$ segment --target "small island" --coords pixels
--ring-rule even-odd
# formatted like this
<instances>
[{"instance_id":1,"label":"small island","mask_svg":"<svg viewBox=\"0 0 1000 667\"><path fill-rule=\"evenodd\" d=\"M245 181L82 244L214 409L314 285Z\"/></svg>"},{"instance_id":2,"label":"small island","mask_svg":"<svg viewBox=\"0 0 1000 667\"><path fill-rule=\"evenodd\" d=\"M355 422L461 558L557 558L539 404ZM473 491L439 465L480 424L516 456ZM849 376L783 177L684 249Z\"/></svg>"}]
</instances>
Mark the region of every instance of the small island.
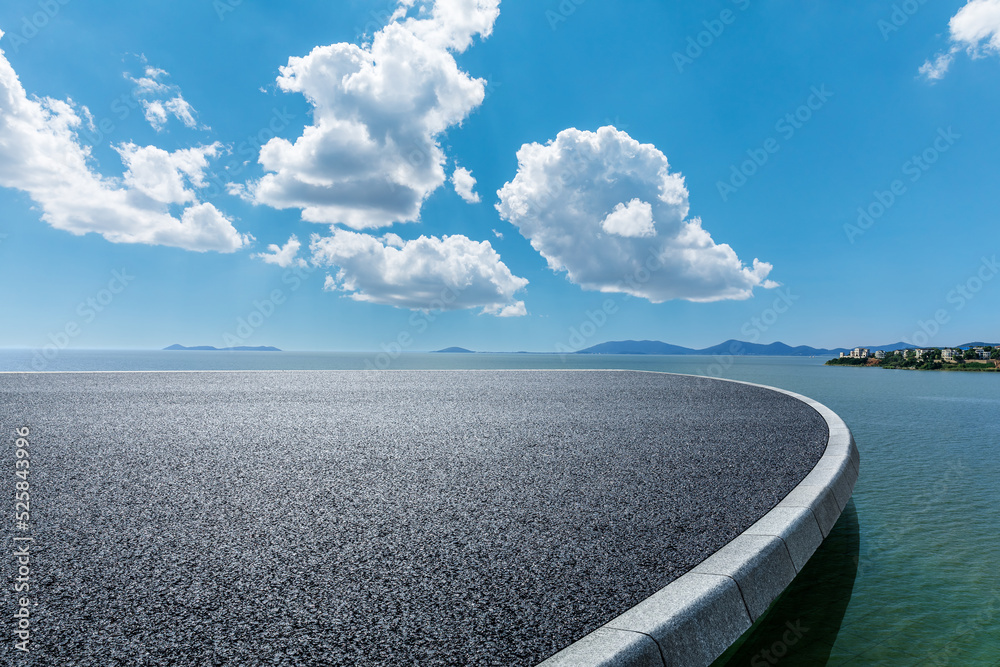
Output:
<instances>
[{"instance_id":1,"label":"small island","mask_svg":"<svg viewBox=\"0 0 1000 667\"><path fill-rule=\"evenodd\" d=\"M164 348L164 351L241 351L264 352L280 352L280 348L269 346L258 346L254 347L248 346L242 346L221 348L217 348L213 346L193 346L189 347L176 344Z\"/></svg>"},{"instance_id":2,"label":"small island","mask_svg":"<svg viewBox=\"0 0 1000 667\"><path fill-rule=\"evenodd\" d=\"M887 351L878 349L874 353L867 348L856 348L848 353L841 353L840 357L827 361L825 365L876 367L888 369L970 371L1000 372L1000 346L982 345L963 348L918 348Z\"/></svg>"}]
</instances>

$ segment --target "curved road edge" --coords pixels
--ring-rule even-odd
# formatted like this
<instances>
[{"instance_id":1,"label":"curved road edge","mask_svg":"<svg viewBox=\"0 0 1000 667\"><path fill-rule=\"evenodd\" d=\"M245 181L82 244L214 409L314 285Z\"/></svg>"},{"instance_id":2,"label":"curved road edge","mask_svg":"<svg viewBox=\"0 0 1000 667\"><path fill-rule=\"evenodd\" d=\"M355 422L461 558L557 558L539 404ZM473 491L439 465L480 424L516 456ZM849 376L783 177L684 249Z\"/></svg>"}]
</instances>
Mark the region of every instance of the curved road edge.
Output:
<instances>
[{"instance_id":1,"label":"curved road edge","mask_svg":"<svg viewBox=\"0 0 1000 667\"><path fill-rule=\"evenodd\" d=\"M825 405L794 392L755 383L722 380L761 387L793 397L813 407L826 421L830 434L825 452L810 473L780 502L760 520L701 563L631 609L542 662L538 667L631 667L708 666L743 635L787 587L831 531L851 497L860 469L860 456L853 435L843 420Z\"/></svg>"}]
</instances>

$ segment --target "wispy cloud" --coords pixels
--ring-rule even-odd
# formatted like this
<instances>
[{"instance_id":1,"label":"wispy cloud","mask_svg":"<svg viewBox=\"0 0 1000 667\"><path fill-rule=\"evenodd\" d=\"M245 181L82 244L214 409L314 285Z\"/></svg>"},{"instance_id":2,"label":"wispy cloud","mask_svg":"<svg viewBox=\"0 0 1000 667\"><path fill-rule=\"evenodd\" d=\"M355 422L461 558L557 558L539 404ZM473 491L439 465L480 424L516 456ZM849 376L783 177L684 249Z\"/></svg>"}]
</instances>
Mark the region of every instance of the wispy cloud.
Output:
<instances>
[{"instance_id":1,"label":"wispy cloud","mask_svg":"<svg viewBox=\"0 0 1000 667\"><path fill-rule=\"evenodd\" d=\"M162 131L172 116L189 128L194 129L199 127L194 109L191 104L184 99L178 86L162 82L170 75L164 70L146 65L142 76L133 77L126 72L125 77L135 85L135 96L141 105L146 119L157 132ZM201 129L211 129L205 126Z\"/></svg>"}]
</instances>

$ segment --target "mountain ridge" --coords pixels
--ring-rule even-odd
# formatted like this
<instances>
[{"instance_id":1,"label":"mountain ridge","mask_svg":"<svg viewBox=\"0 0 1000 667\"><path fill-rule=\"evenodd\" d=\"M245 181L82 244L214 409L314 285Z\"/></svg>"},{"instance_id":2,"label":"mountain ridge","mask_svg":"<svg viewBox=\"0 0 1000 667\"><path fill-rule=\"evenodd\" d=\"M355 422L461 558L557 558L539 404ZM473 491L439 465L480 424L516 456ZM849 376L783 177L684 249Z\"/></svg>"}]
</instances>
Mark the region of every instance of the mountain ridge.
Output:
<instances>
[{"instance_id":1,"label":"mountain ridge","mask_svg":"<svg viewBox=\"0 0 1000 667\"><path fill-rule=\"evenodd\" d=\"M178 344L174 344L162 349L165 351L251 351L274 352L281 352L279 348L271 346L241 346L222 348L217 348L213 346L185 346Z\"/></svg>"},{"instance_id":2,"label":"mountain ridge","mask_svg":"<svg viewBox=\"0 0 1000 667\"><path fill-rule=\"evenodd\" d=\"M802 345L793 347L779 341L768 344L762 344L730 339L719 344L701 349L696 349L664 343L660 341L610 341L576 351L575 354L660 354L683 355L715 355L752 356L813 356L836 355L842 352L849 352L848 348L825 349Z\"/></svg>"},{"instance_id":3,"label":"mountain ridge","mask_svg":"<svg viewBox=\"0 0 1000 667\"><path fill-rule=\"evenodd\" d=\"M779 341L765 344L730 339L719 344L701 349L691 348L653 340L633 340L609 341L571 352L565 352L571 354L658 355L697 355L712 356L716 355L737 356L789 356L808 357L837 356L841 353L849 353L854 347L832 348L817 348L805 345L791 346ZM905 342L899 342L881 346L863 345L859 346L873 351L878 350L891 351L919 347ZM433 353L470 353L474 351L458 347L449 347ZM979 342L965 344L957 347L966 348L987 345Z\"/></svg>"}]
</instances>

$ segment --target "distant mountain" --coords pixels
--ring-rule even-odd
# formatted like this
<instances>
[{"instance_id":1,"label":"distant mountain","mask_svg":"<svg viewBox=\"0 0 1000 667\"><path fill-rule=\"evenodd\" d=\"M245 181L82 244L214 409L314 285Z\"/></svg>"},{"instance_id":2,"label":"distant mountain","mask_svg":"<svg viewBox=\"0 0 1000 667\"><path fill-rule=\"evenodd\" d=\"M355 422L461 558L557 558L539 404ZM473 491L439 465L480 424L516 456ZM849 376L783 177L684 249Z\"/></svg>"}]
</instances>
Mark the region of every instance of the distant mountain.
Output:
<instances>
[{"instance_id":1,"label":"distant mountain","mask_svg":"<svg viewBox=\"0 0 1000 667\"><path fill-rule=\"evenodd\" d=\"M750 343L731 339L715 346L702 349L695 349L673 345L657 341L614 341L600 344L578 351L577 354L647 354L670 355L712 355L757 356L836 356L841 352L848 352L845 348L831 349L823 349L806 346L792 347L780 342L765 344Z\"/></svg>"},{"instance_id":2,"label":"distant mountain","mask_svg":"<svg viewBox=\"0 0 1000 667\"><path fill-rule=\"evenodd\" d=\"M658 341L629 341L616 341L603 343L578 351L577 354L639 354L678 355L699 354L694 349L669 344Z\"/></svg>"},{"instance_id":3,"label":"distant mountain","mask_svg":"<svg viewBox=\"0 0 1000 667\"><path fill-rule=\"evenodd\" d=\"M188 347L177 344L167 347L163 350L172 351L180 350L185 351L244 351L267 352L280 352L280 349L272 346L260 346L254 347L246 346L242 346L223 348L217 348L213 346L194 346Z\"/></svg>"},{"instance_id":4,"label":"distant mountain","mask_svg":"<svg viewBox=\"0 0 1000 667\"><path fill-rule=\"evenodd\" d=\"M653 355L694 355L765 356L828 357L836 357L841 353L848 353L854 348L819 348L803 345L793 347L781 342L762 344L731 339L717 345L701 349L696 349L650 340L639 341L631 340L605 342L574 352L574 354ZM863 346L873 351L878 350L892 351L896 350L911 349L917 346L901 342L878 346ZM474 351L459 347L450 347L434 351L434 353L474 353ZM991 345L987 343L975 342L956 347L966 348ZM180 346L173 346L166 349L215 349L213 348L184 348ZM535 352L517 352L517 354L546 354ZM1000 344L991 344L995 347Z\"/></svg>"},{"instance_id":5,"label":"distant mountain","mask_svg":"<svg viewBox=\"0 0 1000 667\"><path fill-rule=\"evenodd\" d=\"M760 344L741 341L731 339L721 344L693 352L694 354L707 355L714 355L718 354L738 356L826 356L831 355L836 356L841 352L850 351L842 348L834 349L815 348L808 346L790 346L781 342L777 342L769 344Z\"/></svg>"},{"instance_id":6,"label":"distant mountain","mask_svg":"<svg viewBox=\"0 0 1000 667\"><path fill-rule=\"evenodd\" d=\"M904 342L900 342L891 344L876 346L867 345L857 346L859 347L866 348L870 350L878 350L891 351L916 348L917 346L912 344L908 344Z\"/></svg>"}]
</instances>

